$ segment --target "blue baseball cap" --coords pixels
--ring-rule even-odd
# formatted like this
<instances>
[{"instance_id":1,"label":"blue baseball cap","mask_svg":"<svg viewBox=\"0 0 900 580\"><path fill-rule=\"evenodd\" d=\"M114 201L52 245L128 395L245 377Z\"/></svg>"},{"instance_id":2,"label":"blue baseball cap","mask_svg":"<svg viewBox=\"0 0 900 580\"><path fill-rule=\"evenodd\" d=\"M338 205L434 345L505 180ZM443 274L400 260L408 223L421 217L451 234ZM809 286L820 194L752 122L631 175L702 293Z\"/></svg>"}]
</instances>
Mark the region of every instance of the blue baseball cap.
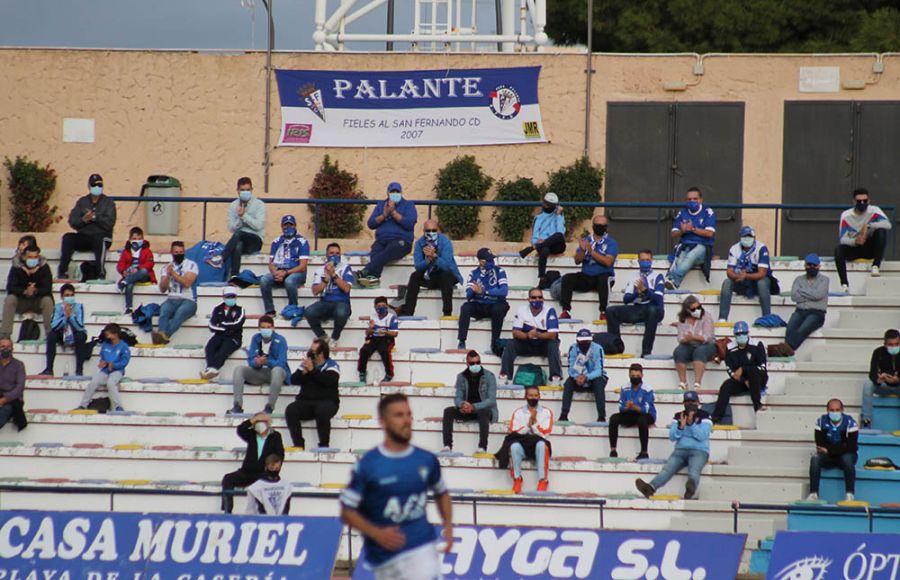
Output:
<instances>
[{"instance_id":1,"label":"blue baseball cap","mask_svg":"<svg viewBox=\"0 0 900 580\"><path fill-rule=\"evenodd\" d=\"M747 322L743 321L739 321L734 324L733 333L734 335L743 334L749 334L749 326Z\"/></svg>"},{"instance_id":2,"label":"blue baseball cap","mask_svg":"<svg viewBox=\"0 0 900 580\"><path fill-rule=\"evenodd\" d=\"M494 255L490 249L486 247L482 247L484 248L479 249L477 253L477 260L490 260L494 259Z\"/></svg>"},{"instance_id":3,"label":"blue baseball cap","mask_svg":"<svg viewBox=\"0 0 900 580\"><path fill-rule=\"evenodd\" d=\"M392 182L388 185L387 190L388 193L394 192L398 192L402 193L402 187L400 183L398 182Z\"/></svg>"},{"instance_id":4,"label":"blue baseball cap","mask_svg":"<svg viewBox=\"0 0 900 580\"><path fill-rule=\"evenodd\" d=\"M686 391L683 395L683 402L688 402L690 401L695 402L699 402L699 396L696 391L690 390L692 391Z\"/></svg>"},{"instance_id":5,"label":"blue baseball cap","mask_svg":"<svg viewBox=\"0 0 900 580\"><path fill-rule=\"evenodd\" d=\"M291 215L292 214L287 214L282 217L281 221L281 225L283 226L289 223L295 225L297 224L295 216Z\"/></svg>"},{"instance_id":6,"label":"blue baseball cap","mask_svg":"<svg viewBox=\"0 0 900 580\"><path fill-rule=\"evenodd\" d=\"M746 236L751 236L755 237L755 231L751 226L747 225L745 225L740 229L740 233L739 234L741 237Z\"/></svg>"},{"instance_id":7,"label":"blue baseball cap","mask_svg":"<svg viewBox=\"0 0 900 580\"><path fill-rule=\"evenodd\" d=\"M819 256L815 253L809 253L804 260L806 264L815 265L820 265L821 262Z\"/></svg>"},{"instance_id":8,"label":"blue baseball cap","mask_svg":"<svg viewBox=\"0 0 900 580\"><path fill-rule=\"evenodd\" d=\"M576 339L577 342L590 342L594 339L590 330L586 328L582 328L577 332Z\"/></svg>"}]
</instances>

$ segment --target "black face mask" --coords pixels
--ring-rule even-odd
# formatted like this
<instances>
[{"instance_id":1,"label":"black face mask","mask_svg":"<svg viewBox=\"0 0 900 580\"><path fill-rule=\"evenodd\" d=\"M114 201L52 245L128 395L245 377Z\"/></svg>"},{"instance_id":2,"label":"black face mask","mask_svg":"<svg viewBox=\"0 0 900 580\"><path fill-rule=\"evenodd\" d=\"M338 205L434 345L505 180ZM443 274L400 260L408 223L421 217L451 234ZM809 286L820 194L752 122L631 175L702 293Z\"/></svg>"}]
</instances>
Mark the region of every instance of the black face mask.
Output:
<instances>
[{"instance_id":1,"label":"black face mask","mask_svg":"<svg viewBox=\"0 0 900 580\"><path fill-rule=\"evenodd\" d=\"M584 341L576 342L579 349L582 353L586 353L590 350L591 346L591 342Z\"/></svg>"},{"instance_id":2,"label":"black face mask","mask_svg":"<svg viewBox=\"0 0 900 580\"><path fill-rule=\"evenodd\" d=\"M280 478L280 471L274 471L266 469L265 471L265 475L268 480L273 481L278 481Z\"/></svg>"},{"instance_id":3,"label":"black face mask","mask_svg":"<svg viewBox=\"0 0 900 580\"><path fill-rule=\"evenodd\" d=\"M593 224L592 228L595 235L599 236L603 236L607 231L607 227L606 225L598 224Z\"/></svg>"},{"instance_id":4,"label":"black face mask","mask_svg":"<svg viewBox=\"0 0 900 580\"><path fill-rule=\"evenodd\" d=\"M184 254L174 255L173 253L172 257L173 261L175 264L179 264L183 263L185 257Z\"/></svg>"},{"instance_id":5,"label":"black face mask","mask_svg":"<svg viewBox=\"0 0 900 580\"><path fill-rule=\"evenodd\" d=\"M528 399L527 402L528 406L531 407L536 407L538 404L539 400L537 399Z\"/></svg>"},{"instance_id":6,"label":"black face mask","mask_svg":"<svg viewBox=\"0 0 900 580\"><path fill-rule=\"evenodd\" d=\"M640 385L642 382L642 378L640 377L629 377L629 378L631 385L636 386Z\"/></svg>"},{"instance_id":7,"label":"black face mask","mask_svg":"<svg viewBox=\"0 0 900 580\"><path fill-rule=\"evenodd\" d=\"M314 360L316 356L316 353L312 350L308 350L310 351L307 351L306 355L308 359Z\"/></svg>"},{"instance_id":8,"label":"black face mask","mask_svg":"<svg viewBox=\"0 0 900 580\"><path fill-rule=\"evenodd\" d=\"M861 213L866 211L868 207L869 203L868 201L856 201L855 204L855 209L859 212Z\"/></svg>"},{"instance_id":9,"label":"black face mask","mask_svg":"<svg viewBox=\"0 0 900 580\"><path fill-rule=\"evenodd\" d=\"M12 350L8 349L4 349L0 350L0 359L7 359L11 358L12 354Z\"/></svg>"},{"instance_id":10,"label":"black face mask","mask_svg":"<svg viewBox=\"0 0 900 580\"><path fill-rule=\"evenodd\" d=\"M550 205L543 205L542 210L545 213L551 213L556 210L556 206Z\"/></svg>"},{"instance_id":11,"label":"black face mask","mask_svg":"<svg viewBox=\"0 0 900 580\"><path fill-rule=\"evenodd\" d=\"M810 277L814 277L818 276L819 272L819 268L806 268L805 270L807 275Z\"/></svg>"}]
</instances>

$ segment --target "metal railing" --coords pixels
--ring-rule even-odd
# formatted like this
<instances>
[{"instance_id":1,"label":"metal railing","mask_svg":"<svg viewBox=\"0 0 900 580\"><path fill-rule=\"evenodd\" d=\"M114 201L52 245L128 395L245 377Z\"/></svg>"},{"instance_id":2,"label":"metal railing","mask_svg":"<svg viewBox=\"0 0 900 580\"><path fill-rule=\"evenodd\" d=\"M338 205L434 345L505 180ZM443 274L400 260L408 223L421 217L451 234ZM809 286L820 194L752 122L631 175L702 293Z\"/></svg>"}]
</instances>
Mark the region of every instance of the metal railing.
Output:
<instances>
[{"instance_id":1,"label":"metal railing","mask_svg":"<svg viewBox=\"0 0 900 580\"><path fill-rule=\"evenodd\" d=\"M670 237L668 224L674 217L675 211L685 207L682 202L561 202L562 207L583 207L613 209L642 209L655 211L655 253L667 252ZM838 212L846 210L849 206L840 204L786 204L764 203L710 203L704 205L717 210L766 210L774 212L774 236L773 255L780 255L781 241L781 212L828 210ZM265 197L260 199L268 205L286 204L312 206L313 222L313 249L318 251L319 229L319 205L373 205L382 200L375 199L326 199ZM208 204L230 204L235 198L229 197L195 196L190 197L174 196L109 196L115 202L146 203L202 203L202 239L206 239ZM457 200L419 199L411 201L417 205L427 207L427 218L432 218L434 207L447 206L482 207L540 207L540 201ZM888 215L892 224L897 224L897 205L880 205ZM891 229L888 255L894 257L894 240L897 228ZM612 221L623 219L650 221L650 216L622 218L611 217ZM791 213L786 213L788 221L810 221L791 217ZM839 214L828 220L837 225ZM734 221L732 216L726 221Z\"/></svg>"},{"instance_id":2,"label":"metal railing","mask_svg":"<svg viewBox=\"0 0 900 580\"><path fill-rule=\"evenodd\" d=\"M873 524L875 517L883 515L900 515L900 508L893 508L862 506L815 505L799 504L766 504L744 503L735 500L732 504L733 520L733 533L738 533L739 525L739 517L741 510L748 511L769 511L790 513L795 512L808 512L846 514L866 514L870 533L873 531Z\"/></svg>"}]
</instances>

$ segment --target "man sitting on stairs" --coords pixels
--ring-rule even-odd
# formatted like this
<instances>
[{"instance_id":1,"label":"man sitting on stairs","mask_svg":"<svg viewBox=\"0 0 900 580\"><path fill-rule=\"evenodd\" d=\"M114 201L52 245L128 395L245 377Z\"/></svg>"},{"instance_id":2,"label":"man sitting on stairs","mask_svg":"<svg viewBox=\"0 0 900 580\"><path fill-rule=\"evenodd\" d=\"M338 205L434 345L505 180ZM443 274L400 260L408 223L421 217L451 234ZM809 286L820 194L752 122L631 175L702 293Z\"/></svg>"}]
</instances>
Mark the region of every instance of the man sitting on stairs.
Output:
<instances>
[{"instance_id":1,"label":"man sitting on stairs","mask_svg":"<svg viewBox=\"0 0 900 580\"><path fill-rule=\"evenodd\" d=\"M859 429L855 420L844 412L842 400L834 398L827 403L827 413L819 418L816 424L815 433L816 454L810 458L809 470L810 488L809 500L818 500L820 476L822 468L839 468L843 471L845 487L845 501L854 501L857 454Z\"/></svg>"}]
</instances>

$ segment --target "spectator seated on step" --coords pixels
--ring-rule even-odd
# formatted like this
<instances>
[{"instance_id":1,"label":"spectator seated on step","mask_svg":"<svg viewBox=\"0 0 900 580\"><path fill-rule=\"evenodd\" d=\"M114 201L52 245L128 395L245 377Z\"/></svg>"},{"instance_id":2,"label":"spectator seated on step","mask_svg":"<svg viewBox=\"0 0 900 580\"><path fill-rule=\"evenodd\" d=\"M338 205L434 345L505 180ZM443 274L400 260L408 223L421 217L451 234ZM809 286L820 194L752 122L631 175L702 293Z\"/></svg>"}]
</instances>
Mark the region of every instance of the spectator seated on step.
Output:
<instances>
[{"instance_id":1,"label":"spectator seated on step","mask_svg":"<svg viewBox=\"0 0 900 580\"><path fill-rule=\"evenodd\" d=\"M602 346L594 342L591 331L585 327L578 331L575 342L571 345L568 355L568 371L569 375L563 386L563 394L562 405L559 417L559 421L568 421L573 397L575 391L583 392L588 391L594 395L598 422L605 421L605 387L608 381L608 377L605 370L604 353Z\"/></svg>"},{"instance_id":2,"label":"spectator seated on step","mask_svg":"<svg viewBox=\"0 0 900 580\"><path fill-rule=\"evenodd\" d=\"M104 327L102 340L99 355L98 369L84 393L78 409L87 409L98 387L105 386L109 394L112 408L116 411L124 411L119 391L119 386L131 357L129 346L121 339L119 325L115 323L109 323Z\"/></svg>"},{"instance_id":3,"label":"spectator seated on step","mask_svg":"<svg viewBox=\"0 0 900 580\"><path fill-rule=\"evenodd\" d=\"M351 287L354 279L354 275L349 263L342 261L340 244L332 243L326 247L326 262L314 275L312 287L313 295L318 296L319 300L307 307L304 313L308 323L316 338L328 341L328 337L322 328L322 322L333 319L334 325L331 336L330 347L335 348L343 330L352 312L350 298Z\"/></svg>"},{"instance_id":4,"label":"spectator seated on step","mask_svg":"<svg viewBox=\"0 0 900 580\"><path fill-rule=\"evenodd\" d=\"M765 347L761 341L752 344L749 333L749 325L743 321L736 322L733 329L734 341L728 347L725 359L726 370L729 378L724 381L719 390L718 396L712 416L712 421L716 423L720 422L724 416L731 397L749 393L755 413L762 410L761 393L766 389L768 380L767 367L767 353Z\"/></svg>"},{"instance_id":5,"label":"spectator seated on step","mask_svg":"<svg viewBox=\"0 0 900 580\"><path fill-rule=\"evenodd\" d=\"M479 428L479 440L476 453L486 453L490 424L498 420L499 414L496 398L496 376L482 366L479 353L471 349L466 356L466 369L456 376L454 405L444 408L442 424L443 452L451 452L453 447L453 422L468 422L477 421Z\"/></svg>"},{"instance_id":6,"label":"spectator seated on step","mask_svg":"<svg viewBox=\"0 0 900 580\"><path fill-rule=\"evenodd\" d=\"M54 304L52 293L52 274L46 260L42 257L40 248L35 245L29 245L24 252L24 262L18 267L13 267L9 270L6 287L7 295L4 300L2 321L0 321L0 338L7 338L11 337L14 321L16 314L31 313L41 314L45 337L50 333Z\"/></svg>"},{"instance_id":7,"label":"spectator seated on step","mask_svg":"<svg viewBox=\"0 0 900 580\"><path fill-rule=\"evenodd\" d=\"M370 357L377 352L381 359L384 367L385 375L383 381L388 382L393 380L394 371L392 353L399 330L399 326L396 313L391 310L385 297L381 296L374 299L374 311L369 320L369 324L365 332L365 342L360 348L357 368L360 382L367 384L367 365Z\"/></svg>"},{"instance_id":8,"label":"spectator seated on step","mask_svg":"<svg viewBox=\"0 0 900 580\"><path fill-rule=\"evenodd\" d=\"M609 290L611 286L611 281L615 276L614 264L619 252L617 242L608 234L608 217L597 214L592 221L592 233L580 240L574 256L575 264L581 267L581 272L565 274L560 280L560 302L562 310L561 318L570 318L571 302L574 291L587 292L594 290L598 293L599 307L599 317L602 321L606 318Z\"/></svg>"},{"instance_id":9,"label":"spectator seated on step","mask_svg":"<svg viewBox=\"0 0 900 580\"><path fill-rule=\"evenodd\" d=\"M727 321L730 314L733 293L749 298L758 297L761 310L761 316L765 317L771 314L771 295L780 293L780 289L777 281L772 274L768 247L756 239L755 230L750 226L743 226L740 231L740 241L730 248L725 278L721 288L719 316L720 323Z\"/></svg>"},{"instance_id":10,"label":"spectator seated on step","mask_svg":"<svg viewBox=\"0 0 900 580\"><path fill-rule=\"evenodd\" d=\"M68 277L69 264L75 251L94 252L93 277L105 279L105 263L106 253L112 242L113 232L117 218L115 202L105 195L103 180L99 174L92 174L88 181L89 193L81 197L77 200L68 217L68 224L76 231L64 234L62 238L60 261L58 267L58 278L64 279Z\"/></svg>"},{"instance_id":11,"label":"spectator seated on step","mask_svg":"<svg viewBox=\"0 0 900 580\"><path fill-rule=\"evenodd\" d=\"M523 259L533 251L538 251L538 278L542 278L545 274L548 259L550 255L564 254L566 247L566 237L565 219L562 214L563 210L557 194L553 192L548 192L544 195L540 214L534 215L532 227L531 244L518 252Z\"/></svg>"},{"instance_id":12,"label":"spectator seated on step","mask_svg":"<svg viewBox=\"0 0 900 580\"><path fill-rule=\"evenodd\" d=\"M650 498L670 480L677 472L686 467L688 471L688 480L685 486L684 499L696 499L698 495L701 472L708 461L710 448L709 440L713 425L708 414L699 408L699 397L696 391L686 391L683 396L684 410L676 414L669 428L669 439L675 443L675 447L661 471L648 483L640 478L636 480L636 487L645 497Z\"/></svg>"},{"instance_id":13,"label":"spectator seated on step","mask_svg":"<svg viewBox=\"0 0 900 580\"><path fill-rule=\"evenodd\" d=\"M154 344L167 344L176 331L182 326L185 321L196 314L197 307L195 283L199 272L198 265L192 260L186 258L184 241L173 241L170 247L172 262L163 268L159 283L159 289L168 296L160 308L160 313L158 321L158 331L150 333Z\"/></svg>"},{"instance_id":14,"label":"spectator seated on step","mask_svg":"<svg viewBox=\"0 0 900 580\"><path fill-rule=\"evenodd\" d=\"M839 228L839 244L834 251L835 262L843 292L849 292L849 282L846 265L848 261L859 259L872 259L871 275L875 277L880 276L880 268L888 243L888 232L892 227L891 222L880 207L870 204L870 195L866 188L858 188L852 192L854 207L846 210L841 214Z\"/></svg>"},{"instance_id":15,"label":"spectator seated on step","mask_svg":"<svg viewBox=\"0 0 900 580\"><path fill-rule=\"evenodd\" d=\"M247 176L239 178L237 185L238 198L231 202L228 209L228 228L232 235L226 244L222 253L223 265L226 270L226 280L241 273L241 256L252 254L261 250L265 235L266 213L265 202L253 196L251 179Z\"/></svg>"},{"instance_id":16,"label":"spectator seated on step","mask_svg":"<svg viewBox=\"0 0 900 580\"><path fill-rule=\"evenodd\" d=\"M822 415L816 423L815 436L816 454L811 457L809 467L810 489L808 500L818 500L821 469L838 468L843 471L845 488L845 501L854 501L859 428L855 420L844 412L843 402L835 397L828 402L826 414Z\"/></svg>"},{"instance_id":17,"label":"spectator seated on step","mask_svg":"<svg viewBox=\"0 0 900 580\"><path fill-rule=\"evenodd\" d=\"M797 277L792 284L791 293L791 299L796 303L796 308L789 319L786 330L785 343L789 348L787 354L797 350L810 334L824 325L828 303L829 289L829 278L825 275L819 275L820 265L820 257L814 253L809 253L805 259L805 273Z\"/></svg>"},{"instance_id":18,"label":"spectator seated on step","mask_svg":"<svg viewBox=\"0 0 900 580\"><path fill-rule=\"evenodd\" d=\"M84 321L84 310L83 305L77 302L75 288L71 283L65 283L60 287L61 302L55 306L51 322L51 331L47 334L46 349L46 367L41 374L50 376L54 376L54 363L58 344L62 344L68 348L73 348L76 362L75 375L82 375L85 356L86 331Z\"/></svg>"},{"instance_id":19,"label":"spectator seated on step","mask_svg":"<svg viewBox=\"0 0 900 580\"><path fill-rule=\"evenodd\" d=\"M608 332L616 337L621 337L620 328L621 323L644 323L644 330L641 351L641 357L651 354L655 340L658 325L665 315L664 298L664 278L662 274L653 271L652 253L648 250L640 250L638 262L640 270L638 276L628 282L625 289L623 299L624 305L610 307L607 311L607 322Z\"/></svg>"},{"instance_id":20,"label":"spectator seated on step","mask_svg":"<svg viewBox=\"0 0 900 580\"><path fill-rule=\"evenodd\" d=\"M640 451L635 460L648 459L649 428L655 423L657 415L653 389L643 381L643 367L638 363L632 363L629 369L629 384L621 386L619 401L619 411L611 416L609 422L609 433L610 457L614 458L618 457L617 448L619 426L632 427L637 426L639 431Z\"/></svg>"},{"instance_id":21,"label":"spectator seated on step","mask_svg":"<svg viewBox=\"0 0 900 580\"><path fill-rule=\"evenodd\" d=\"M225 513L231 513L233 509L233 495L226 493L240 487L246 488L254 483L263 476L266 469L267 458L273 455L283 458L285 453L281 435L271 427L271 419L266 413L258 413L249 419L242 422L236 429L238 435L247 445L245 456L239 469L224 476L221 485L223 492L222 508Z\"/></svg>"},{"instance_id":22,"label":"spectator seated on step","mask_svg":"<svg viewBox=\"0 0 900 580\"><path fill-rule=\"evenodd\" d=\"M368 220L368 228L375 231L375 240L370 250L369 263L359 272L359 283L365 287L378 285L384 267L410 253L412 246L417 215L415 204L403 197L401 183L393 182L388 185L387 198L378 202Z\"/></svg>"},{"instance_id":23,"label":"spectator seated on step","mask_svg":"<svg viewBox=\"0 0 900 580\"><path fill-rule=\"evenodd\" d=\"M21 431L27 423L24 411L24 391L26 379L26 372L24 364L19 360L13 357L13 343L9 337L0 338L0 430L8 421L13 420Z\"/></svg>"},{"instance_id":24,"label":"spectator seated on step","mask_svg":"<svg viewBox=\"0 0 900 580\"><path fill-rule=\"evenodd\" d=\"M305 441L302 434L301 421L315 420L319 447L324 448L330 447L331 421L338 411L340 404L339 388L340 378L340 366L330 356L330 351L327 341L318 338L312 344L304 360L292 376L292 383L300 385L300 390L294 401L287 406L285 416L294 447L305 448Z\"/></svg>"},{"instance_id":25,"label":"spectator seated on step","mask_svg":"<svg viewBox=\"0 0 900 580\"><path fill-rule=\"evenodd\" d=\"M20 267L24 264L25 260L24 254L27 247L31 245L37 246L38 245L36 237L31 234L27 234L20 237L17 243L16 250L11 259L11 268Z\"/></svg>"},{"instance_id":26,"label":"spectator seated on step","mask_svg":"<svg viewBox=\"0 0 900 580\"><path fill-rule=\"evenodd\" d=\"M267 456L265 460L265 468L260 478L246 488L247 500L245 513L249 515L289 515L293 485L279 476L283 463L283 457L273 453Z\"/></svg>"},{"instance_id":27,"label":"spectator seated on step","mask_svg":"<svg viewBox=\"0 0 900 580\"><path fill-rule=\"evenodd\" d=\"M275 332L273 318L267 315L259 317L258 326L259 330L252 338L247 354L247 365L235 368L233 374L233 389L234 403L230 413L235 414L243 413L243 393L245 384L260 385L269 384L269 397L263 412L270 414L274 411L277 400L284 384L289 382L290 372L287 360L288 344L284 336Z\"/></svg>"},{"instance_id":28,"label":"spectator seated on step","mask_svg":"<svg viewBox=\"0 0 900 580\"><path fill-rule=\"evenodd\" d=\"M698 187L691 187L686 193L686 205L675 217L672 230L672 239L677 242L669 271L666 276L666 289L678 288L689 271L699 265L703 266L707 281L709 280L708 265L715 239L716 227L716 215L712 209L704 206L702 193Z\"/></svg>"},{"instance_id":29,"label":"spectator seated on step","mask_svg":"<svg viewBox=\"0 0 900 580\"><path fill-rule=\"evenodd\" d=\"M501 469L509 467L513 485L513 493L521 494L523 485L522 462L526 459L534 460L538 479L537 491L548 491L549 481L549 463L552 453L549 437L553 427L553 414L549 407L542 405L540 401L540 388L529 387L525 389L526 404L514 411L509 426L509 431L500 450L495 454Z\"/></svg>"},{"instance_id":30,"label":"spectator seated on step","mask_svg":"<svg viewBox=\"0 0 900 580\"><path fill-rule=\"evenodd\" d=\"M695 380L693 385L694 391L700 388L707 363L714 358L717 352L715 341L715 328L712 315L705 309L696 296L690 295L683 300L676 324L678 345L672 353L679 379L679 388L687 391L687 366L690 362L693 366Z\"/></svg>"},{"instance_id":31,"label":"spectator seated on step","mask_svg":"<svg viewBox=\"0 0 900 580\"><path fill-rule=\"evenodd\" d=\"M888 329L884 335L884 344L873 351L870 361L870 367L868 377L863 386L862 398L861 421L863 427L867 428L871 426L873 404L873 396L900 396L900 353L900 332L895 329Z\"/></svg>"},{"instance_id":32,"label":"spectator seated on step","mask_svg":"<svg viewBox=\"0 0 900 580\"><path fill-rule=\"evenodd\" d=\"M223 301L213 309L208 326L212 334L205 347L205 353L206 369L199 375L204 379L211 380L218 376L221 369L231 354L238 350L242 344L242 333L245 320L245 314L243 309L237 302L239 291L237 287L227 286L222 291Z\"/></svg>"},{"instance_id":33,"label":"spectator seated on step","mask_svg":"<svg viewBox=\"0 0 900 580\"><path fill-rule=\"evenodd\" d=\"M121 251L117 267L120 278L117 284L119 291L125 293L125 315L130 315L133 310L133 295L135 285L142 282L149 282L157 285L157 280L154 270L154 255L150 247L150 243L144 239L143 230L139 227L132 227L129 233L129 239Z\"/></svg>"},{"instance_id":34,"label":"spectator seated on step","mask_svg":"<svg viewBox=\"0 0 900 580\"><path fill-rule=\"evenodd\" d=\"M404 305L399 309L402 315L411 316L415 314L420 288L440 289L442 300L442 314L449 317L453 312L453 290L457 283L463 284L463 279L455 261L452 241L440 231L437 220L429 219L424 224L423 236L416 240L413 253L415 268L408 280Z\"/></svg>"},{"instance_id":35,"label":"spectator seated on step","mask_svg":"<svg viewBox=\"0 0 900 580\"><path fill-rule=\"evenodd\" d=\"M509 288L507 275L504 269L496 265L495 257L489 248L483 247L477 251L478 266L469 275L466 287L466 302L461 306L458 324L458 350L465 350L471 319L480 320L488 317L491 321L491 338L489 347L495 355L502 355L498 343L505 316L509 309L507 298Z\"/></svg>"},{"instance_id":36,"label":"spectator seated on step","mask_svg":"<svg viewBox=\"0 0 900 580\"><path fill-rule=\"evenodd\" d=\"M534 287L529 291L528 303L521 306L516 313L512 327L512 340L507 341L502 355L500 381L505 385L511 382L515 360L519 356L539 356L548 358L550 385L561 386L561 361L559 337L559 322L555 309L546 303L541 288Z\"/></svg>"},{"instance_id":37,"label":"spectator seated on step","mask_svg":"<svg viewBox=\"0 0 900 580\"><path fill-rule=\"evenodd\" d=\"M288 297L288 305L298 306L298 289L305 284L310 253L308 241L297 232L296 218L292 215L284 215L281 221L282 235L273 241L271 246L267 273L260 277L260 287L265 313L274 317L276 313L272 290L273 286L284 287Z\"/></svg>"}]
</instances>

